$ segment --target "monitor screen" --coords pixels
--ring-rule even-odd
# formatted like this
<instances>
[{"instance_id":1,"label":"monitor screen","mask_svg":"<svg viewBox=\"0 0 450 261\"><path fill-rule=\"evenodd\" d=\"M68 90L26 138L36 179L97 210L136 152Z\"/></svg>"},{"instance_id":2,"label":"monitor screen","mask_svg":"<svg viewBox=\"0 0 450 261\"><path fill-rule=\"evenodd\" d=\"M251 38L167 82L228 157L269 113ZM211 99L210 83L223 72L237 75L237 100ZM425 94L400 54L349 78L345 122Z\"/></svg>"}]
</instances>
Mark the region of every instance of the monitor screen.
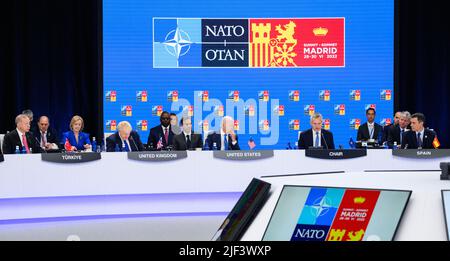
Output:
<instances>
[{"instance_id":1,"label":"monitor screen","mask_svg":"<svg viewBox=\"0 0 450 261\"><path fill-rule=\"evenodd\" d=\"M218 241L234 241L239 240L261 208L264 204L268 196L270 190L271 184L254 178L243 193L238 201L211 240Z\"/></svg>"},{"instance_id":2,"label":"monitor screen","mask_svg":"<svg viewBox=\"0 0 450 261\"><path fill-rule=\"evenodd\" d=\"M401 191L397 190L321 187L295 186L286 185L282 191L263 237L263 241L386 241L393 240L398 226L412 191Z\"/></svg>"},{"instance_id":3,"label":"monitor screen","mask_svg":"<svg viewBox=\"0 0 450 261\"><path fill-rule=\"evenodd\" d=\"M444 214L446 226L447 239L450 240L450 236L449 238L450 232L450 226L449 228L450 222L450 190L442 190L442 198L443 202Z\"/></svg>"},{"instance_id":4,"label":"monitor screen","mask_svg":"<svg viewBox=\"0 0 450 261\"><path fill-rule=\"evenodd\" d=\"M104 127L106 133L116 132L119 121L128 121L139 134L143 141L147 141L151 128L160 124L159 117L163 111L175 113L180 121L183 115L191 117L194 131L205 135L212 131L219 131L223 116L231 116L234 120L233 129L238 134L241 149L249 149L255 144L257 149L284 149L296 146L299 132L310 128L310 118L315 112L323 115L323 128L333 133L336 147L348 148L350 139L356 140L357 129L366 121L366 108L376 108L376 123L383 125L392 123L394 94L394 0L301 0L282 2L251 0L224 0L220 1L192 0L188 1L176 0L103 0L103 31Z\"/></svg>"}]
</instances>

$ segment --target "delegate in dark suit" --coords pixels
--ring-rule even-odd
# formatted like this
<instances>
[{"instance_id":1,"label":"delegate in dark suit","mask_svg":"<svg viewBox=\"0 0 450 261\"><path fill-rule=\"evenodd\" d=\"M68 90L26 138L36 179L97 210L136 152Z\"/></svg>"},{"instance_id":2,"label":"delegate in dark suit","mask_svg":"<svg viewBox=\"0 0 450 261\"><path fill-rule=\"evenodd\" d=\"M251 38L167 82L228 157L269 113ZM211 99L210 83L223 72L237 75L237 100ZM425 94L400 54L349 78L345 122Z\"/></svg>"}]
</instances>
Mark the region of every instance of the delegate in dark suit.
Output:
<instances>
[{"instance_id":1,"label":"delegate in dark suit","mask_svg":"<svg viewBox=\"0 0 450 261\"><path fill-rule=\"evenodd\" d=\"M158 125L150 130L150 132L147 143L149 149L153 149L154 150L158 149L158 143L161 138L162 142L162 148L168 148L166 147L173 144L173 140L174 134L172 131L172 127L170 125L166 128L168 128L168 141L166 141L164 134L163 126L162 125Z\"/></svg>"},{"instance_id":2,"label":"delegate in dark suit","mask_svg":"<svg viewBox=\"0 0 450 261\"><path fill-rule=\"evenodd\" d=\"M3 144L2 149L4 154L14 154L16 150L16 146L19 146L19 151L25 150L22 145L22 143L18 133L17 130L12 130L14 131L10 132L4 136ZM27 132L25 135L27 142L28 146L32 151L32 153L41 153L41 150L39 145L35 139L35 137L30 133L32 132Z\"/></svg>"},{"instance_id":3,"label":"delegate in dark suit","mask_svg":"<svg viewBox=\"0 0 450 261\"><path fill-rule=\"evenodd\" d=\"M115 152L116 146L118 146L121 151L124 146L121 138L118 132L117 132L107 138L106 140L106 144L107 148L106 147L107 152ZM143 144L138 133L136 131L132 131L130 132L130 136L128 139L129 146L131 151L144 151L145 149Z\"/></svg>"},{"instance_id":4,"label":"delegate in dark suit","mask_svg":"<svg viewBox=\"0 0 450 261\"><path fill-rule=\"evenodd\" d=\"M59 140L56 130L49 128L45 134L47 143L51 143L58 144L60 143ZM42 133L38 130L40 129L35 129L33 132L34 137L39 141L42 142L42 136L41 138Z\"/></svg>"},{"instance_id":5,"label":"delegate in dark suit","mask_svg":"<svg viewBox=\"0 0 450 261\"><path fill-rule=\"evenodd\" d=\"M398 145L402 144L402 141L404 136L401 138L402 129L401 129L400 125L394 125L390 127L387 143L388 141L388 146L391 147L393 146L396 141L397 146ZM403 132L403 135L405 135L408 130L409 132L409 130L405 128Z\"/></svg>"},{"instance_id":6,"label":"delegate in dark suit","mask_svg":"<svg viewBox=\"0 0 450 261\"><path fill-rule=\"evenodd\" d=\"M220 133L213 132L207 136L206 142L210 150L213 150L214 143L216 143L217 149L220 150L222 143L222 137ZM230 134L227 135L228 146L227 150L240 150L240 147L238 141L238 137L236 134L236 142L233 146L232 141L232 139Z\"/></svg>"},{"instance_id":7,"label":"delegate in dark suit","mask_svg":"<svg viewBox=\"0 0 450 261\"><path fill-rule=\"evenodd\" d=\"M358 128L357 137L357 141L368 141L370 138L371 140L370 135L369 128L367 122L366 122ZM374 123L374 131L371 139L378 140L379 137L383 130L382 126L376 123Z\"/></svg>"},{"instance_id":8,"label":"delegate in dark suit","mask_svg":"<svg viewBox=\"0 0 450 261\"><path fill-rule=\"evenodd\" d=\"M409 131L405 133L403 137L402 148L413 149L418 149L419 145L418 147L417 133L413 131ZM436 136L435 132L428 129L424 129L422 144L421 148L426 149L434 149L433 142Z\"/></svg>"},{"instance_id":9,"label":"delegate in dark suit","mask_svg":"<svg viewBox=\"0 0 450 261\"><path fill-rule=\"evenodd\" d=\"M301 149L309 149L309 148L314 146L313 133L312 129L308 129L300 134L300 137L298 143L298 148ZM322 129L321 132L321 147L327 149L335 149L333 134L329 131Z\"/></svg>"},{"instance_id":10,"label":"delegate in dark suit","mask_svg":"<svg viewBox=\"0 0 450 261\"><path fill-rule=\"evenodd\" d=\"M191 134L190 137L190 144L187 144L187 141L186 136L183 131L182 133L175 136L174 135L173 145L173 149L177 151L181 151L199 148L203 148L203 143L202 136L199 134Z\"/></svg>"}]
</instances>

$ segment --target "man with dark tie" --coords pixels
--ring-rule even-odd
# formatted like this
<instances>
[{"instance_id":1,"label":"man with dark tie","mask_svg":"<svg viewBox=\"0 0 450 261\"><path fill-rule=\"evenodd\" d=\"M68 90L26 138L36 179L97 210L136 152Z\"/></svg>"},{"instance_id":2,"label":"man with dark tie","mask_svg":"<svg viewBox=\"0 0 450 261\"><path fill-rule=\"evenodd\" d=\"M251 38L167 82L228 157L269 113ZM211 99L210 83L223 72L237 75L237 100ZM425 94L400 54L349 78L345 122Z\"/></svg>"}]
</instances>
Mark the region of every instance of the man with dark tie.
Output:
<instances>
[{"instance_id":1,"label":"man with dark tie","mask_svg":"<svg viewBox=\"0 0 450 261\"><path fill-rule=\"evenodd\" d=\"M168 149L172 147L174 134L171 127L170 122L170 116L169 112L165 111L160 115L160 122L161 124L151 129L149 135L147 144L149 149L154 150L163 150Z\"/></svg>"},{"instance_id":2,"label":"man with dark tie","mask_svg":"<svg viewBox=\"0 0 450 261\"><path fill-rule=\"evenodd\" d=\"M390 128L388 138L388 147L393 148L396 143L397 147L401 147L403 136L408 130L409 132L408 126L410 123L411 115L408 111L404 111L403 113L402 111L399 121L398 125L394 125Z\"/></svg>"},{"instance_id":3,"label":"man with dark tie","mask_svg":"<svg viewBox=\"0 0 450 261\"><path fill-rule=\"evenodd\" d=\"M115 152L116 148L122 152L141 151L145 150L144 146L141 141L139 134L135 131L133 131L130 123L126 121L123 121L118 124L118 131L114 134L110 136L106 139L107 152Z\"/></svg>"},{"instance_id":4,"label":"man with dark tie","mask_svg":"<svg viewBox=\"0 0 450 261\"><path fill-rule=\"evenodd\" d=\"M21 114L16 117L15 121L16 125L16 129L14 131L10 132L4 136L3 146L2 147L4 154L14 154L16 151L17 146L19 151L27 154L34 153L40 153L41 151L39 145L35 140L34 136L30 132L30 118L23 114Z\"/></svg>"},{"instance_id":5,"label":"man with dark tie","mask_svg":"<svg viewBox=\"0 0 450 261\"><path fill-rule=\"evenodd\" d=\"M222 119L220 132L214 132L209 134L205 142L208 146L211 151L215 149L220 150L241 150L238 141L238 137L234 131L234 122L233 118L229 116L226 116Z\"/></svg>"},{"instance_id":6,"label":"man with dark tie","mask_svg":"<svg viewBox=\"0 0 450 261\"><path fill-rule=\"evenodd\" d=\"M324 130L322 128L323 117L320 113L316 113L311 116L310 123L312 128L305 131L301 133L299 138L298 145L299 149L321 148L330 149L335 149L333 135L330 131Z\"/></svg>"},{"instance_id":7,"label":"man with dark tie","mask_svg":"<svg viewBox=\"0 0 450 261\"><path fill-rule=\"evenodd\" d=\"M190 150L194 149L197 150L201 150L203 146L203 142L202 137L200 134L194 134L192 131L192 122L190 117L183 117L182 122L183 122L182 127L183 131L179 134L174 137L173 145L173 149L177 151Z\"/></svg>"},{"instance_id":8,"label":"man with dark tie","mask_svg":"<svg viewBox=\"0 0 450 261\"><path fill-rule=\"evenodd\" d=\"M367 122L363 124L358 128L357 137L357 141L363 141L378 140L379 137L383 130L382 126L376 123L375 122L376 111L372 108L370 108L366 110L366 114Z\"/></svg>"},{"instance_id":9,"label":"man with dark tie","mask_svg":"<svg viewBox=\"0 0 450 261\"><path fill-rule=\"evenodd\" d=\"M403 137L401 148L408 149L430 149L434 148L433 144L436 134L434 131L424 128L425 118L424 114L420 113L416 113L411 116L411 131L406 132Z\"/></svg>"},{"instance_id":10,"label":"man with dark tie","mask_svg":"<svg viewBox=\"0 0 450 261\"><path fill-rule=\"evenodd\" d=\"M57 151L59 148L57 144L59 144L59 141L58 136L56 132L53 128L50 128L50 124L49 119L47 116L41 116L39 119L38 124L37 122L38 129L33 132L33 134L36 140L36 142L39 142L41 149L47 151Z\"/></svg>"}]
</instances>

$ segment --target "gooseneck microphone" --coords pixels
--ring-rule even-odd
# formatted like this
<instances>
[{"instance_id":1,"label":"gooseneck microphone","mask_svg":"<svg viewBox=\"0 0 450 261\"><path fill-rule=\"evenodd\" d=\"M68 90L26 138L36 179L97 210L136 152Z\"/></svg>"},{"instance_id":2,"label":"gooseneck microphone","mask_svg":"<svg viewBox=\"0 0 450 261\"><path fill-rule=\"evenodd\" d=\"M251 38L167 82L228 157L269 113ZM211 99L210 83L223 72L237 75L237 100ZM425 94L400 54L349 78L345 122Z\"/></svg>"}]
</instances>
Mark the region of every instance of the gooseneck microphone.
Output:
<instances>
[{"instance_id":1,"label":"gooseneck microphone","mask_svg":"<svg viewBox=\"0 0 450 261\"><path fill-rule=\"evenodd\" d=\"M132 141L136 149L136 151L139 151L139 148L135 142L132 136L130 136L129 139L130 140Z\"/></svg>"},{"instance_id":2,"label":"gooseneck microphone","mask_svg":"<svg viewBox=\"0 0 450 261\"><path fill-rule=\"evenodd\" d=\"M325 138L323 134L323 132L321 132L321 135L323 139L326 146L327 151L329 148Z\"/></svg>"}]
</instances>

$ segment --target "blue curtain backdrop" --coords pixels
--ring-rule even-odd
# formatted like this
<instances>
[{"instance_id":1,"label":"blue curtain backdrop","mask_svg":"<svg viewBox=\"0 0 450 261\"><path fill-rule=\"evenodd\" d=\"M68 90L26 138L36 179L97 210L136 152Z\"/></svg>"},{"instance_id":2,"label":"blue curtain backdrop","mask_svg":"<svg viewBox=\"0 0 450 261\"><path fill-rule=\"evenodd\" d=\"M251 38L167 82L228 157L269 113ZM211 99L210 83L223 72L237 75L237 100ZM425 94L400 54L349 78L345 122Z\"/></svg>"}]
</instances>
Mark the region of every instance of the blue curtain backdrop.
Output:
<instances>
[{"instance_id":1,"label":"blue curtain backdrop","mask_svg":"<svg viewBox=\"0 0 450 261\"><path fill-rule=\"evenodd\" d=\"M24 109L32 109L38 117L43 114L50 116L54 127L59 131L67 130L71 116L78 114L85 118L86 131L97 137L102 132L101 51L101 0L10 0L2 4L1 16L0 67L0 133L14 129L14 116ZM397 4L396 19L397 40L395 110L407 110L411 112L423 112L427 117L427 125L436 130L442 145L446 147L450 146L449 96L449 62L450 30L446 25L447 10L438 5L422 0L399 0Z\"/></svg>"}]
</instances>

